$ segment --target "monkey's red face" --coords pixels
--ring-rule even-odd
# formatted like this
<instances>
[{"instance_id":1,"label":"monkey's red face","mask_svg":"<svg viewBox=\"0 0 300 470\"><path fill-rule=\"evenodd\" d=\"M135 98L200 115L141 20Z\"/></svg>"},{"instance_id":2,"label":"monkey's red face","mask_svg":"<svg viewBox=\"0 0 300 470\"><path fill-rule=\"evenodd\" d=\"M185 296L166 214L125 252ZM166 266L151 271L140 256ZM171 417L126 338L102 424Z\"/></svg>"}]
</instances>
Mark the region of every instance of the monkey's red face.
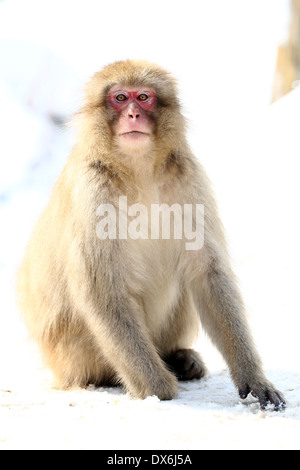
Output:
<instances>
[{"instance_id":1,"label":"monkey's red face","mask_svg":"<svg viewBox=\"0 0 300 470\"><path fill-rule=\"evenodd\" d=\"M116 134L120 141L121 145L131 144L129 146L138 146L143 145L149 141L153 133L153 118L151 118L156 107L156 95L154 89L144 88L122 88L119 86L114 86L110 91L108 95L109 103L112 108L117 115L116 126L115 128Z\"/></svg>"}]
</instances>

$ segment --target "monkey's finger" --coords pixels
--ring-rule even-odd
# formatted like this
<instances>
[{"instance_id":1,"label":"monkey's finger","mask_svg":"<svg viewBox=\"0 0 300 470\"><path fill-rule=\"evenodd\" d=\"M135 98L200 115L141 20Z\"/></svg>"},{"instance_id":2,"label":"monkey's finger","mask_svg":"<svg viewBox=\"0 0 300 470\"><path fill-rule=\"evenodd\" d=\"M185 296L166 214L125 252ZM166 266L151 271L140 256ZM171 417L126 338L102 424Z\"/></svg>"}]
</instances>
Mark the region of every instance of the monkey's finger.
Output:
<instances>
[{"instance_id":1,"label":"monkey's finger","mask_svg":"<svg viewBox=\"0 0 300 470\"><path fill-rule=\"evenodd\" d=\"M267 396L267 392L265 391L263 391L257 394L252 393L252 395L258 398L260 405L262 410L265 410L267 407L269 400Z\"/></svg>"},{"instance_id":2,"label":"monkey's finger","mask_svg":"<svg viewBox=\"0 0 300 470\"><path fill-rule=\"evenodd\" d=\"M268 399L270 402L270 403L274 404L274 409L275 411L279 411L285 409L286 407L286 402L283 396L279 392L275 390L276 391L270 391L267 393Z\"/></svg>"},{"instance_id":3,"label":"monkey's finger","mask_svg":"<svg viewBox=\"0 0 300 470\"><path fill-rule=\"evenodd\" d=\"M250 392L251 391L249 386L248 385L243 388L240 388L239 390L239 394L242 399L246 399Z\"/></svg>"}]
</instances>

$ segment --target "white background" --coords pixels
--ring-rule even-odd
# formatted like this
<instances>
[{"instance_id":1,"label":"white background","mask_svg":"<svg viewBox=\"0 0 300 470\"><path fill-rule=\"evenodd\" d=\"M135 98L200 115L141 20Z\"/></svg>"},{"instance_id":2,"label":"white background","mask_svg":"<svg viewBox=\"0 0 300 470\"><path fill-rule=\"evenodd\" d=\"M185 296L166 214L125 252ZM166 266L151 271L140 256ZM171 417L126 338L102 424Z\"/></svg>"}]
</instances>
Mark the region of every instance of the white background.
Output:
<instances>
[{"instance_id":1,"label":"white background","mask_svg":"<svg viewBox=\"0 0 300 470\"><path fill-rule=\"evenodd\" d=\"M0 448L171 448L300 448L299 283L300 252L299 201L299 126L300 88L270 107L278 44L286 38L288 19L287 0L186 0L119 1L83 0L7 0L0 2L0 212L1 222L0 245ZM130 400L121 390L80 390L62 393L52 389L49 373L41 366L36 348L29 343L15 303L13 284L16 269L34 222L49 196L50 189L66 159L74 138L71 131L63 131L53 122L68 117L79 107L84 82L105 64L125 58L145 59L158 63L173 73L178 79L183 110L189 122L188 137L194 152L206 168L213 184L228 238L234 264L246 302L249 320L269 377L287 396L289 407L284 413L261 412L255 400L250 399L243 405L231 383L222 360L202 334L198 345L211 372L205 382L181 385L178 400L161 404L155 397L142 402Z\"/></svg>"}]
</instances>

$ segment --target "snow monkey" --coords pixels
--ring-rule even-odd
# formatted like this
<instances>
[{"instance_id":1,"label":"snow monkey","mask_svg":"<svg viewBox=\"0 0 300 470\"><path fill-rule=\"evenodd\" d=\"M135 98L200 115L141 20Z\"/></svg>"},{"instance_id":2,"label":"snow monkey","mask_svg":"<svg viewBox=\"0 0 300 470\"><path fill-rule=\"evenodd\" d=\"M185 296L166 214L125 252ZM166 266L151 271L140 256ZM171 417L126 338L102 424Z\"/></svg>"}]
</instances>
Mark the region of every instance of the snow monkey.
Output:
<instances>
[{"instance_id":1,"label":"snow monkey","mask_svg":"<svg viewBox=\"0 0 300 470\"><path fill-rule=\"evenodd\" d=\"M180 107L175 80L163 69L147 62L127 60L108 65L93 76L86 88L85 100L77 116L77 141L52 193L49 203L39 220L27 248L18 278L19 303L31 335L38 341L45 361L52 370L61 387L121 384L131 396L142 399L154 395L163 400L173 399L177 395L178 380L201 379L207 370L200 355L191 348L201 324L224 357L241 398L245 398L252 392L264 409L270 402L277 411L285 406L285 399L266 378L245 317L243 303L230 265L225 239L208 179L201 165L191 152L185 136L185 123ZM186 242L190 238L186 229L181 236L175 236L176 223L189 221L183 211L177 216L174 209L192 207L190 224L194 231L201 225L204 232L203 243L191 249ZM172 228L169 237L163 236L165 215L169 211ZM199 224L196 215L198 205L203 206L203 223ZM149 221L153 207L158 207L158 219Z\"/></svg>"}]
</instances>

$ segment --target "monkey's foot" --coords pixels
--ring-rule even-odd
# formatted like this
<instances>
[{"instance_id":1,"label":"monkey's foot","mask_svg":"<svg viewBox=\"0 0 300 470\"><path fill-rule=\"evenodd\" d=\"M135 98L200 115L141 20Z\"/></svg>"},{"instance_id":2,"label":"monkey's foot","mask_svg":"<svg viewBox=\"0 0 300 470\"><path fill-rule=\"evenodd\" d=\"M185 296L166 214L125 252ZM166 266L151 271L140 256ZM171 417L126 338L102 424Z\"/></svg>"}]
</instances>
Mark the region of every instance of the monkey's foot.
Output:
<instances>
[{"instance_id":1,"label":"monkey's foot","mask_svg":"<svg viewBox=\"0 0 300 470\"><path fill-rule=\"evenodd\" d=\"M198 353L193 350L189 349L183 349L175 352L165 359L165 361L171 370L176 376L180 381L186 381L194 379L200 379L204 377L206 373L206 368Z\"/></svg>"}]
</instances>

